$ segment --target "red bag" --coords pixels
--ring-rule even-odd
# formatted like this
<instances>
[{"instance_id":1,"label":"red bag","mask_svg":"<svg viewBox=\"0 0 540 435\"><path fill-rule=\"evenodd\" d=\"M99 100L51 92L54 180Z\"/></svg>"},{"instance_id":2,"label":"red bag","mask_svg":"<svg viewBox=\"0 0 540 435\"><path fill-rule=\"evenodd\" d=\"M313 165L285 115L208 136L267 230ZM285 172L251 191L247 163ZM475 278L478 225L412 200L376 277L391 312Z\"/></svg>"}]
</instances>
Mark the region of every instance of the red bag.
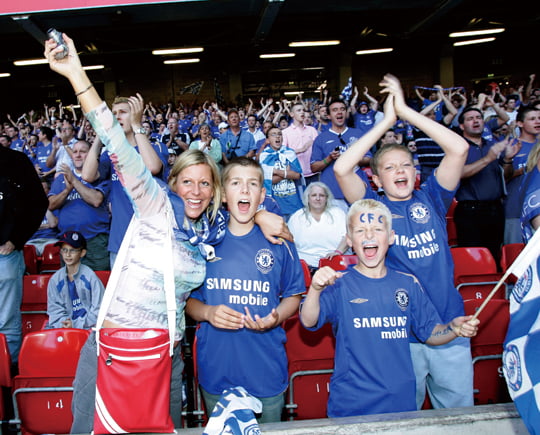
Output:
<instances>
[{"instance_id":1,"label":"red bag","mask_svg":"<svg viewBox=\"0 0 540 435\"><path fill-rule=\"evenodd\" d=\"M102 328L107 311L119 281L120 272L132 237L135 217L129 226L120 249L102 300L96 324L96 337L98 357L94 425L93 433L100 434L135 433L174 433L174 425L170 415L170 387L176 319L176 305L172 255L172 229L168 228L169 236L164 245L164 289L167 308L167 317L168 329Z\"/></svg>"},{"instance_id":2,"label":"red bag","mask_svg":"<svg viewBox=\"0 0 540 435\"><path fill-rule=\"evenodd\" d=\"M172 360L169 354L170 346L169 330L161 329L120 329L104 328L100 330L97 383L96 388L96 406L94 418L94 434L108 434L141 432L170 433L174 432L174 426L169 413L171 366Z\"/></svg>"}]
</instances>

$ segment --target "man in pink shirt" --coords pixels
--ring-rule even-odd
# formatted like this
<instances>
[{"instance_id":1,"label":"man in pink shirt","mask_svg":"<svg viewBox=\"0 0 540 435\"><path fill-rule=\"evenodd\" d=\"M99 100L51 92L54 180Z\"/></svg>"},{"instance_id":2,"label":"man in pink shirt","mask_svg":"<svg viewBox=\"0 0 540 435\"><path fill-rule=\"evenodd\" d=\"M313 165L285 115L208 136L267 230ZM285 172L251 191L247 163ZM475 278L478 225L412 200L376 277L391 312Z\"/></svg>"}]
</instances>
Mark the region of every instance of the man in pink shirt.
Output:
<instances>
[{"instance_id":1,"label":"man in pink shirt","mask_svg":"<svg viewBox=\"0 0 540 435\"><path fill-rule=\"evenodd\" d=\"M304 125L304 117L305 119L304 107L302 103L294 103L290 110L293 121L291 125L283 130L283 145L292 148L296 153L302 169L307 186L311 182L318 181L318 174L314 174L311 170L310 164L313 142L318 135L317 131L314 127Z\"/></svg>"}]
</instances>

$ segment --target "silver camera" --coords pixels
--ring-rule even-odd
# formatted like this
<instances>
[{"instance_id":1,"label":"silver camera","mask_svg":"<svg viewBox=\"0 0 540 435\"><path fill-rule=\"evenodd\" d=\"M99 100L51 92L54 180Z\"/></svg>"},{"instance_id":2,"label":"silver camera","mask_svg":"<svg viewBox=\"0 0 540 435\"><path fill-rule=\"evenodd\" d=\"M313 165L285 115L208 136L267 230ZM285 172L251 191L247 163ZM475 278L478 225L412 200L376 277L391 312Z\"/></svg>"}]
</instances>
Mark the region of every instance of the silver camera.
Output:
<instances>
[{"instance_id":1,"label":"silver camera","mask_svg":"<svg viewBox=\"0 0 540 435\"><path fill-rule=\"evenodd\" d=\"M68 48L62 36L62 33L57 30L53 28L51 28L47 31L47 35L52 39L60 46L63 48L63 51L56 54L55 57L57 59L63 59L68 53Z\"/></svg>"}]
</instances>

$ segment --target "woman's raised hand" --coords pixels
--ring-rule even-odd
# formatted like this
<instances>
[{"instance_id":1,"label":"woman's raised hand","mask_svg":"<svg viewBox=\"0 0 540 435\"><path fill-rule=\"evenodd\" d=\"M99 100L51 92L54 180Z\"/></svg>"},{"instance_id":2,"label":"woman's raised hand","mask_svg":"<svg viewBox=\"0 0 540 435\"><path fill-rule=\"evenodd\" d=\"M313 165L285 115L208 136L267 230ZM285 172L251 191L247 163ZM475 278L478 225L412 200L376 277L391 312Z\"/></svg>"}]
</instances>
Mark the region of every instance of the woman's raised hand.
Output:
<instances>
[{"instance_id":1,"label":"woman's raised hand","mask_svg":"<svg viewBox=\"0 0 540 435\"><path fill-rule=\"evenodd\" d=\"M83 71L73 40L63 33L64 40L68 48L68 53L63 59L56 59L56 54L62 52L62 47L58 46L56 42L52 39L45 40L45 47L44 56L48 61L51 69L71 80L78 74Z\"/></svg>"}]
</instances>

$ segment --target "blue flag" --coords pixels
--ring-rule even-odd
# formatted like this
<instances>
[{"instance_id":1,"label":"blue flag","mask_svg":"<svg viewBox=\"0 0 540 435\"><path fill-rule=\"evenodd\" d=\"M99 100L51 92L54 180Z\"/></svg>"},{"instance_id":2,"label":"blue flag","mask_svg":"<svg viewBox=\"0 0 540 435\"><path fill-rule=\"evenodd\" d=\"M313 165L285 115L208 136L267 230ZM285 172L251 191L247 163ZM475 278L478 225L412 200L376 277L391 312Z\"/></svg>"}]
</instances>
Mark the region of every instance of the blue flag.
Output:
<instances>
[{"instance_id":1,"label":"blue flag","mask_svg":"<svg viewBox=\"0 0 540 435\"><path fill-rule=\"evenodd\" d=\"M510 299L510 322L504 346L503 359L503 368L509 392L526 426L531 434L540 434L540 284L539 275L540 259L533 254L532 261L514 287ZM534 247L536 252L540 243L536 240ZM533 242L534 236L528 246Z\"/></svg>"},{"instance_id":2,"label":"blue flag","mask_svg":"<svg viewBox=\"0 0 540 435\"><path fill-rule=\"evenodd\" d=\"M347 85L344 87L340 95L341 99L348 103L351 98L353 89L352 82L352 77L349 77Z\"/></svg>"}]
</instances>

